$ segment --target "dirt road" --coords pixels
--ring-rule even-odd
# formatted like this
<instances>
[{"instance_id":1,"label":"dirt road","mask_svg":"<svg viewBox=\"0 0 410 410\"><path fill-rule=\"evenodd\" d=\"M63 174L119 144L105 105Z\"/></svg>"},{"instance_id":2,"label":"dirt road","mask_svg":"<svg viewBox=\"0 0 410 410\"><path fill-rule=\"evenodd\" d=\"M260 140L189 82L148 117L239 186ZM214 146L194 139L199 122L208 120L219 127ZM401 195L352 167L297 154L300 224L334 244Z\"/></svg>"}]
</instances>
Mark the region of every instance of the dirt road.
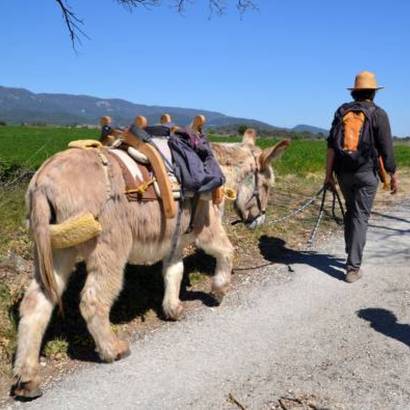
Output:
<instances>
[{"instance_id":1,"label":"dirt road","mask_svg":"<svg viewBox=\"0 0 410 410\"><path fill-rule=\"evenodd\" d=\"M310 400L311 408L346 409L410 409L410 403L410 206L402 206L384 217L376 216L372 219L365 265L365 278L351 286L342 281L343 246L341 238L332 238L325 247L314 253L286 252L281 266L265 268L258 282L241 286L229 295L220 308L204 307L188 314L182 322L165 324L160 330L134 343L131 357L112 365L94 364L68 377L45 391L44 396L33 403L19 404L19 408L64 409L224 409L266 409L279 408L279 398L285 407ZM264 248L278 244L271 238L264 238Z\"/></svg>"}]
</instances>

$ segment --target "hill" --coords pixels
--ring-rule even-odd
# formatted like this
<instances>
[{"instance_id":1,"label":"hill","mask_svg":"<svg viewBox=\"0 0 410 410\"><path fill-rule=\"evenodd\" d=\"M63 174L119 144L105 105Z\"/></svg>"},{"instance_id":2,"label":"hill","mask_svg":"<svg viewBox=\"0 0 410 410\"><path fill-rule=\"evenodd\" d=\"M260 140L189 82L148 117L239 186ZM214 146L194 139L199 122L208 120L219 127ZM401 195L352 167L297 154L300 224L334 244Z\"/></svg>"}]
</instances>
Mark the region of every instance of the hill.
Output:
<instances>
[{"instance_id":1,"label":"hill","mask_svg":"<svg viewBox=\"0 0 410 410\"><path fill-rule=\"evenodd\" d=\"M230 117L221 113L211 111L177 107L159 106L151 106L133 103L120 99L107 99L83 95L55 94L41 93L37 94L25 89L4 87L0 86L0 120L15 123L28 122L26 123L41 122L60 125L64 125L76 123L81 124L97 124L99 119L103 115L111 115L115 121L116 125L126 125L133 121L137 114L144 115L152 123L158 122L160 115L166 112L170 113L177 124L189 124L195 116L201 113L207 117L207 125L211 127L221 127L234 124L242 124L263 129L275 129L272 125L252 119Z\"/></svg>"},{"instance_id":2,"label":"hill","mask_svg":"<svg viewBox=\"0 0 410 410\"><path fill-rule=\"evenodd\" d=\"M313 126L304 124L299 124L291 129L291 131L299 133L307 132L313 134L322 134L325 136L327 136L329 132L329 130Z\"/></svg>"},{"instance_id":3,"label":"hill","mask_svg":"<svg viewBox=\"0 0 410 410\"><path fill-rule=\"evenodd\" d=\"M0 121L12 123L43 123L59 125L88 124L97 124L101 115L109 115L113 117L116 126L125 126L132 122L137 114L146 116L150 123L157 123L160 116L165 112L170 113L176 123L185 125L190 123L193 117L199 114L204 114L207 118L207 126L219 130L237 130L240 125L244 125L268 132L277 131L294 131L299 132L308 131L307 128L324 132L322 129L306 125L298 126L291 130L276 127L270 124L253 119L228 116L222 113L212 111L178 107L160 106L152 106L133 103L122 99L112 98L102 98L84 95L57 94L45 93L34 93L26 89L0 86ZM303 126L303 130L296 129Z\"/></svg>"}]
</instances>

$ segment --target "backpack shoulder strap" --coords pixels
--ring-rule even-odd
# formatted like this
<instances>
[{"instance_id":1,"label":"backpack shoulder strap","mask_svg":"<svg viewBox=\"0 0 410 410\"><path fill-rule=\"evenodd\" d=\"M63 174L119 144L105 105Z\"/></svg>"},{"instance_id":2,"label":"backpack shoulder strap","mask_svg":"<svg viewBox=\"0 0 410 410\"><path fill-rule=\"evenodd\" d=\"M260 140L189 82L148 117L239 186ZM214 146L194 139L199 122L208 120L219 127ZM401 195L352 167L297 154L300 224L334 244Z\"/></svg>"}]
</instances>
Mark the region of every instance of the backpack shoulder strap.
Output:
<instances>
[{"instance_id":1,"label":"backpack shoulder strap","mask_svg":"<svg viewBox=\"0 0 410 410\"><path fill-rule=\"evenodd\" d=\"M348 103L344 103L346 104L341 105L337 110L335 114L335 119L341 121L345 114L349 111L350 107L350 104Z\"/></svg>"},{"instance_id":2,"label":"backpack shoulder strap","mask_svg":"<svg viewBox=\"0 0 410 410\"><path fill-rule=\"evenodd\" d=\"M378 107L373 104L367 107L361 106L360 109L365 115L367 120L371 123L373 122L374 113L377 111Z\"/></svg>"},{"instance_id":3,"label":"backpack shoulder strap","mask_svg":"<svg viewBox=\"0 0 410 410\"><path fill-rule=\"evenodd\" d=\"M362 112L365 114L367 122L368 123L366 128L367 130L368 137L372 147L373 147L372 151L372 155L375 159L378 155L377 150L374 139L374 115L378 109L380 107L378 107L373 103L366 107L363 107Z\"/></svg>"},{"instance_id":4,"label":"backpack shoulder strap","mask_svg":"<svg viewBox=\"0 0 410 410\"><path fill-rule=\"evenodd\" d=\"M368 108L369 114L370 116L374 116L372 115L380 108L377 105L373 104Z\"/></svg>"}]
</instances>

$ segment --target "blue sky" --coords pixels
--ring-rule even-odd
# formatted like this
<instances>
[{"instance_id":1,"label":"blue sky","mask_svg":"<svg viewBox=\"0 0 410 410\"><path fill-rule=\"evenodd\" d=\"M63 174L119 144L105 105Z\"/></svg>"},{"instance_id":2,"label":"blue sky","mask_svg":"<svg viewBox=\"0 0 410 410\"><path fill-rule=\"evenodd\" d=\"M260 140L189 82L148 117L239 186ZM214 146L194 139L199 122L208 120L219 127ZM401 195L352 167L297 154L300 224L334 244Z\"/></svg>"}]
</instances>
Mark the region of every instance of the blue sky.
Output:
<instances>
[{"instance_id":1,"label":"blue sky","mask_svg":"<svg viewBox=\"0 0 410 410\"><path fill-rule=\"evenodd\" d=\"M210 18L206 0L196 0L181 17L169 5L172 0L164 0L165 6L148 10L142 8L130 13L112 0L71 0L70 4L84 21L89 40L84 39L77 53L73 51L59 11L54 0L33 1L21 0L3 0L0 7L2 19L0 38L3 57L0 66L0 85L28 88L35 92L59 92L123 98L137 103L179 106L220 111L227 114L258 119L278 126L289 127L302 123L328 128L334 111L338 105L349 98L346 88L351 85L357 72L366 69L376 72L380 84L386 87L378 96L376 102L389 112L394 133L401 136L410 135L409 103L410 99L410 2L406 0L347 0L341 1L319 0L258 0L259 10L240 17L234 7L228 8L224 16ZM235 0L225 0L233 6Z\"/></svg>"}]
</instances>

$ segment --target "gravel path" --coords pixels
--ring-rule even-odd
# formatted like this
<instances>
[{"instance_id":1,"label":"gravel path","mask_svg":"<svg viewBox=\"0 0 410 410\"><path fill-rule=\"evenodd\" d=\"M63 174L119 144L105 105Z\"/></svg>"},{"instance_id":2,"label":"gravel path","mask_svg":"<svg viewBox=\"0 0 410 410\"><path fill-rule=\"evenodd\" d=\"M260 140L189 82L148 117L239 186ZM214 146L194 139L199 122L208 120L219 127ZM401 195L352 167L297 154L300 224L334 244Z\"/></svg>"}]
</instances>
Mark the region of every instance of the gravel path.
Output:
<instances>
[{"instance_id":1,"label":"gravel path","mask_svg":"<svg viewBox=\"0 0 410 410\"><path fill-rule=\"evenodd\" d=\"M285 397L292 399L281 403L287 406L310 399L312 409L410 409L410 253L409 248L410 206L402 206L388 214L389 218L376 216L372 219L365 264L365 278L351 285L342 281L343 245L340 237L332 240L315 254L290 251L285 258L291 268L285 265L267 268L259 275L260 281L243 286L231 293L220 308L202 308L188 314L182 322L165 324L161 329L134 343L131 357L112 365L90 365L49 388L41 399L28 404L18 403L19 408L46 409L237 409L242 405L246 409L280 409L278 400Z\"/></svg>"}]
</instances>

